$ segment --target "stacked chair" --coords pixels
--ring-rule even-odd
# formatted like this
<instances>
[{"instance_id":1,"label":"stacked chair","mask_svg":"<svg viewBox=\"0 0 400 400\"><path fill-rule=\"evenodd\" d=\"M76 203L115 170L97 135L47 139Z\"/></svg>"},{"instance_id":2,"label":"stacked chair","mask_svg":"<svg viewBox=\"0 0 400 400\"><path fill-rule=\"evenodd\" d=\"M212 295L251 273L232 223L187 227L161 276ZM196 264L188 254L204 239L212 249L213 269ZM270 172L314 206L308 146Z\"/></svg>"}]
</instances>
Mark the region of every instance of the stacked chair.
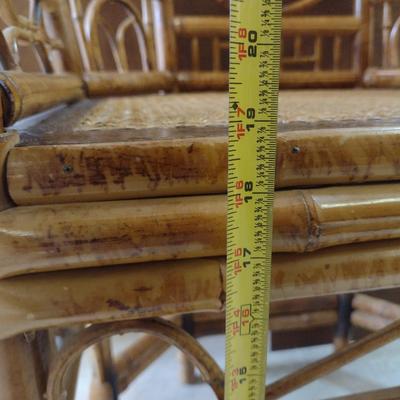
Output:
<instances>
[{"instance_id":1,"label":"stacked chair","mask_svg":"<svg viewBox=\"0 0 400 400\"><path fill-rule=\"evenodd\" d=\"M80 356L85 349L95 346L97 373L92 385L92 399L115 399L141 371L171 345L177 346L199 370L218 398L223 399L223 372L194 337L220 330L225 298L227 147L227 77L221 53L226 52L228 21L226 16L176 16L172 0L144 0L139 4L126 0L67 1L62 0L30 1L29 16L18 15L10 0L1 0L1 16L7 26L0 37L2 133L0 137L0 206L0 376L2 399L73 399ZM281 91L274 221L272 287L272 326L282 329L320 322L336 323L337 295L400 286L400 194L398 182L400 172L399 96L397 90L354 89L362 84L370 57L371 16L366 2L356 0L349 15L318 15L318 0L300 0L287 3L284 11L282 88L309 89ZM400 323L394 310L379 330L361 340L342 347L332 355L266 387L268 399L278 398L400 337ZM112 354L109 337L129 332L149 333L115 359ZM42 73L25 72L18 59L19 47L27 44L35 50ZM104 15L108 7L117 7L123 18L115 28ZM376 300L359 296L356 303L375 314L379 308ZM349 297L340 297L342 327L349 315ZM190 64L181 68L180 45L191 48ZM203 45L213 53L212 66L203 65ZM375 394L382 399L394 398L397 388ZM215 2L222 12L226 3ZM136 59L126 50L135 48ZM110 57L115 71L109 71Z\"/></svg>"}]
</instances>

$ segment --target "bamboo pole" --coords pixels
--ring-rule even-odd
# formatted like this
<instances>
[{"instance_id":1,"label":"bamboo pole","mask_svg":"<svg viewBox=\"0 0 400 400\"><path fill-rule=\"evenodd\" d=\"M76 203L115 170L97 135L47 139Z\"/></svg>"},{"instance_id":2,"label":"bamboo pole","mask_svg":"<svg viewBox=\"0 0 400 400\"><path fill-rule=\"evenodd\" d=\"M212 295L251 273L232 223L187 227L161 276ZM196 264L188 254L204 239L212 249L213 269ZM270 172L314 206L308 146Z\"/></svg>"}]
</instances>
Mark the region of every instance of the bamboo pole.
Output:
<instances>
[{"instance_id":1,"label":"bamboo pole","mask_svg":"<svg viewBox=\"0 0 400 400\"><path fill-rule=\"evenodd\" d=\"M13 147L19 143L19 135L15 133L0 133L0 211L1 211L12 206L12 202L9 196L6 181L6 169L7 159L9 152ZM0 107L1 112L1 106ZM1 113L0 111L0 117Z\"/></svg>"},{"instance_id":2,"label":"bamboo pole","mask_svg":"<svg viewBox=\"0 0 400 400\"><path fill-rule=\"evenodd\" d=\"M400 334L400 320L390 325L381 331L375 333L359 341L354 343L323 359L307 366L273 383L267 387L266 395L266 399L277 399L303 386L320 377L330 373L339 368L399 338Z\"/></svg>"},{"instance_id":3,"label":"bamboo pole","mask_svg":"<svg viewBox=\"0 0 400 400\"><path fill-rule=\"evenodd\" d=\"M150 365L169 349L170 345L167 343L154 336L146 335L132 345L119 356L116 359L114 363L115 367L116 375L118 378L118 392L120 393L124 391L134 379Z\"/></svg>"},{"instance_id":4,"label":"bamboo pole","mask_svg":"<svg viewBox=\"0 0 400 400\"><path fill-rule=\"evenodd\" d=\"M227 185L227 138L222 134L216 137L196 138L157 139L120 143L87 144L19 147L11 150L7 164L7 178L10 194L16 204L23 205L80 202L200 194L225 193ZM400 148L400 130L396 128L344 128L283 132L279 133L278 142L276 184L277 188L309 186L332 186L336 184L350 184L383 181L399 180L398 155Z\"/></svg>"},{"instance_id":5,"label":"bamboo pole","mask_svg":"<svg viewBox=\"0 0 400 400\"><path fill-rule=\"evenodd\" d=\"M358 294L354 296L353 303L353 308L391 320L400 319L400 305L381 299L373 297L368 295L362 294Z\"/></svg>"},{"instance_id":6,"label":"bamboo pole","mask_svg":"<svg viewBox=\"0 0 400 400\"><path fill-rule=\"evenodd\" d=\"M1 396L2 400L42 400L46 390L47 368L45 360L41 359L38 346L38 342L35 338L28 335L22 334L0 341L0 378Z\"/></svg>"},{"instance_id":7,"label":"bamboo pole","mask_svg":"<svg viewBox=\"0 0 400 400\"><path fill-rule=\"evenodd\" d=\"M340 397L334 398L329 400L398 400L400 397L400 387L395 387L393 388L383 389L357 394Z\"/></svg>"},{"instance_id":8,"label":"bamboo pole","mask_svg":"<svg viewBox=\"0 0 400 400\"><path fill-rule=\"evenodd\" d=\"M357 310L352 312L351 317L351 322L353 326L357 326L366 330L374 332L384 328L391 324L394 320L382 317L381 316L362 311Z\"/></svg>"},{"instance_id":9,"label":"bamboo pole","mask_svg":"<svg viewBox=\"0 0 400 400\"><path fill-rule=\"evenodd\" d=\"M3 323L0 327L0 340L26 331L84 323L92 323L203 311L222 311L225 299L225 272L224 259L199 259L157 263L149 263L132 266L110 267L28 275L0 280L0 319ZM274 254L271 285L273 301L373 290L400 286L399 264L400 260L400 250L399 241L395 240L344 246L303 255Z\"/></svg>"},{"instance_id":10,"label":"bamboo pole","mask_svg":"<svg viewBox=\"0 0 400 400\"><path fill-rule=\"evenodd\" d=\"M0 75L0 84L6 93L7 99L7 104L4 113L4 125L8 126L23 118L48 109L62 103L75 101L83 98L82 82L77 76L71 75L55 75L37 74L18 72L2 72Z\"/></svg>"},{"instance_id":11,"label":"bamboo pole","mask_svg":"<svg viewBox=\"0 0 400 400\"><path fill-rule=\"evenodd\" d=\"M125 95L131 95L147 93L156 93L160 91L169 91L172 87L174 83L174 79L172 75L166 72L141 72L134 71L130 72L124 72L117 74L113 72L92 72L84 74L83 78L87 95L89 97L101 97Z\"/></svg>"},{"instance_id":12,"label":"bamboo pole","mask_svg":"<svg viewBox=\"0 0 400 400\"><path fill-rule=\"evenodd\" d=\"M221 195L90 203L64 204L49 206L18 207L0 212L0 251L2 255L0 262L0 276L5 277L27 273L152 261L218 256L224 256L226 252L226 196ZM274 207L274 223L273 252L297 253L314 251L339 245L396 238L400 238L400 185L396 184L340 187L276 192ZM241 198L237 198L239 208Z\"/></svg>"}]
</instances>

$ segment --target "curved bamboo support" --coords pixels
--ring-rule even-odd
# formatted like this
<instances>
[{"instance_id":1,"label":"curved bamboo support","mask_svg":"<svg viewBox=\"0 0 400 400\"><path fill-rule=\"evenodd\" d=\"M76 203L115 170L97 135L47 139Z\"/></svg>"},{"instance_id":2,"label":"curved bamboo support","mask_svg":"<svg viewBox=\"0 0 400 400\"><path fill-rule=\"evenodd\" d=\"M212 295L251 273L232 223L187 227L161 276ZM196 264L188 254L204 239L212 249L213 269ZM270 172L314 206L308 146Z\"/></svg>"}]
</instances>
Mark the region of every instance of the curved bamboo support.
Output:
<instances>
[{"instance_id":1,"label":"curved bamboo support","mask_svg":"<svg viewBox=\"0 0 400 400\"><path fill-rule=\"evenodd\" d=\"M23 118L51 108L62 103L75 101L83 98L82 82L77 76L71 75L56 75L34 74L19 72L2 72L0 75L0 85L5 92L7 97L6 106L4 113L4 122L5 126L9 126Z\"/></svg>"},{"instance_id":2,"label":"curved bamboo support","mask_svg":"<svg viewBox=\"0 0 400 400\"><path fill-rule=\"evenodd\" d=\"M141 320L111 323L104 325L95 325L76 335L71 342L66 345L61 351L52 365L50 371L47 390L47 395L49 400L59 400L61 395L66 389L64 382L64 378L75 359L88 347L114 335L132 332L143 332L154 335L164 340L180 349L196 366L200 371L205 382L211 386L218 399L223 400L224 379L222 371L207 352L188 334L171 323L160 319L150 319L148 320Z\"/></svg>"},{"instance_id":3,"label":"curved bamboo support","mask_svg":"<svg viewBox=\"0 0 400 400\"><path fill-rule=\"evenodd\" d=\"M114 2L121 5L128 13L131 19L133 19L141 56L145 55L145 58L141 60L145 70L149 70L153 65L152 49L149 46L146 35L146 31L141 19L140 13L134 5L129 0L91 0L85 12L83 23L87 46L91 48L91 52L94 59L95 70L99 70L103 69L103 57L101 51L100 41L98 33L98 24L100 21L100 15L102 7L109 2ZM117 32L116 42L121 42L121 25ZM120 47L117 43L116 48Z\"/></svg>"},{"instance_id":4,"label":"curved bamboo support","mask_svg":"<svg viewBox=\"0 0 400 400\"><path fill-rule=\"evenodd\" d=\"M307 366L298 371L283 378L273 383L267 387L266 395L265 399L278 399L287 394L347 364L354 360L363 356L399 338L400 336L400 320L390 325L384 329L348 346L321 360Z\"/></svg>"},{"instance_id":5,"label":"curved bamboo support","mask_svg":"<svg viewBox=\"0 0 400 400\"><path fill-rule=\"evenodd\" d=\"M2 32L0 30L0 66L1 70L14 70L18 67L14 59L7 42Z\"/></svg>"},{"instance_id":6,"label":"curved bamboo support","mask_svg":"<svg viewBox=\"0 0 400 400\"><path fill-rule=\"evenodd\" d=\"M0 340L22 332L57 326L58 327L80 323L92 323L203 311L222 311L225 299L225 272L224 259L200 259L158 263L149 263L132 266L110 267L21 276L0 281ZM274 254L273 260L271 291L272 301L390 288L400 286L400 248L398 240L343 246L303 255L292 255Z\"/></svg>"},{"instance_id":7,"label":"curved bamboo support","mask_svg":"<svg viewBox=\"0 0 400 400\"><path fill-rule=\"evenodd\" d=\"M95 203L82 203L48 206L17 207L0 213L0 278L28 273L153 261L219 256L226 255L226 196L209 196L135 200ZM286 191L275 193L273 252L310 252L329 247L353 243L400 238L400 184L395 184L358 186Z\"/></svg>"}]
</instances>

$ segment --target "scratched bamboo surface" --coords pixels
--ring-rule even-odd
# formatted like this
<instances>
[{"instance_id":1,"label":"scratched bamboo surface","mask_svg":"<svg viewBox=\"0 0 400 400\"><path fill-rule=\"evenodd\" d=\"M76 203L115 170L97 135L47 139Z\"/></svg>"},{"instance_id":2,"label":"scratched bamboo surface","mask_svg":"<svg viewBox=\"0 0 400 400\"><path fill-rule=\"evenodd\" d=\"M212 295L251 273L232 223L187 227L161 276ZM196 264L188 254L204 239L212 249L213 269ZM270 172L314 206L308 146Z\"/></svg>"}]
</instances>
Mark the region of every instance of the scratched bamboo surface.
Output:
<instances>
[{"instance_id":1,"label":"scratched bamboo surface","mask_svg":"<svg viewBox=\"0 0 400 400\"><path fill-rule=\"evenodd\" d=\"M59 327L79 323L100 322L204 311L222 311L225 299L225 260L221 258L174 261L99 268L28 275L0 280L0 334L0 340L23 332L55 326ZM390 240L371 243L353 244L302 255L275 254L273 258L272 281L272 301L380 289L400 286L400 240Z\"/></svg>"},{"instance_id":2,"label":"scratched bamboo surface","mask_svg":"<svg viewBox=\"0 0 400 400\"><path fill-rule=\"evenodd\" d=\"M79 203L11 208L0 213L0 277L26 273L151 261L193 258L226 255L226 197L222 195L209 196L181 197L89 203ZM400 237L400 184L384 184L367 186L331 187L320 189L295 190L277 192L274 207L274 225L273 252L308 252L338 245Z\"/></svg>"},{"instance_id":3,"label":"scratched bamboo surface","mask_svg":"<svg viewBox=\"0 0 400 400\"><path fill-rule=\"evenodd\" d=\"M226 191L227 140L226 135L227 107L225 94L212 93L192 95L142 96L106 99L98 102L85 101L55 113L46 121L21 132L21 146L11 151L7 169L9 190L14 201L19 205L140 198L203 193L222 193ZM400 175L398 155L400 150L400 130L396 128L399 97L396 91L379 91L352 91L317 91L283 92L281 96L280 132L278 136L277 187L315 186L397 180Z\"/></svg>"},{"instance_id":4,"label":"scratched bamboo surface","mask_svg":"<svg viewBox=\"0 0 400 400\"><path fill-rule=\"evenodd\" d=\"M6 180L6 170L7 158L9 154L10 149L16 145L19 141L19 136L15 133L0 133L0 211L1 211L11 206L12 203L9 197L8 192L8 186Z\"/></svg>"}]
</instances>

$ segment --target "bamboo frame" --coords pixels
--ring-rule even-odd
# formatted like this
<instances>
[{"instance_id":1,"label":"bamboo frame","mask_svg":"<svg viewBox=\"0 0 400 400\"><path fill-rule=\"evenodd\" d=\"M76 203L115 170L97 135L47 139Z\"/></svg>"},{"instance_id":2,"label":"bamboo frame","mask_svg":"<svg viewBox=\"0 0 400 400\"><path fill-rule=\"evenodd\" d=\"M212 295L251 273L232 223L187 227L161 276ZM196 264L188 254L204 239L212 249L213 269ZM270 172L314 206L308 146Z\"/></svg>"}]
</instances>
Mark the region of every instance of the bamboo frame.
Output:
<instances>
[{"instance_id":1,"label":"bamboo frame","mask_svg":"<svg viewBox=\"0 0 400 400\"><path fill-rule=\"evenodd\" d=\"M397 400L400 395L400 387L391 388L387 389L377 390L369 392L352 395L334 398L329 400Z\"/></svg>"},{"instance_id":2,"label":"bamboo frame","mask_svg":"<svg viewBox=\"0 0 400 400\"><path fill-rule=\"evenodd\" d=\"M4 111L4 122L5 126L9 126L21 119L46 110L62 103L75 101L83 98L84 94L81 81L77 76L71 75L55 75L35 74L20 72L0 72L0 84L2 88L6 93L7 99L7 105Z\"/></svg>"},{"instance_id":3,"label":"bamboo frame","mask_svg":"<svg viewBox=\"0 0 400 400\"><path fill-rule=\"evenodd\" d=\"M328 15L324 16L307 15L303 16L294 15L314 7L321 0L301 1L292 3L284 8L283 31L284 43L294 37L295 45L294 54L282 58L282 66L281 87L304 87L353 86L359 82L367 65L369 40L369 8L365 2L355 1L354 11L353 15L339 16ZM182 90L201 90L206 89L227 90L227 79L221 71L220 52L221 46L227 43L229 21L227 17L213 16L174 16L172 27L170 21L173 14L173 0L169 0L164 13L164 17L167 22L162 22L158 17L156 25L162 25L155 34L156 42L160 43L167 38L175 55L175 59L164 49L161 53L162 60L158 64L164 68L168 65L172 71L178 70L177 59L177 37L182 37L191 41L192 49L192 71L181 71L178 75L178 87ZM213 46L213 69L216 74L212 80L209 71L199 71L199 59L201 50L199 46L199 38L204 38L210 40ZM333 62L329 69L321 71L323 38L334 35L335 43L333 54ZM344 53L343 41L350 41L354 49L354 58L350 67L343 67ZM302 42L304 37L314 37L314 52L311 56L302 54ZM313 65L312 71L308 68L309 64ZM156 7L160 8L159 0ZM163 28L167 33L162 33ZM298 70L293 70L296 65Z\"/></svg>"},{"instance_id":4,"label":"bamboo frame","mask_svg":"<svg viewBox=\"0 0 400 400\"><path fill-rule=\"evenodd\" d=\"M26 331L63 326L79 323L96 323L127 319L142 318L200 311L221 311L224 304L225 268L223 259L199 259L157 263L138 264L134 268L129 266L28 275L0 281L0 317L3 323L0 327L0 340ZM373 290L400 286L399 262L400 256L398 241L381 241L372 243L349 245L298 256L278 254L273 257L272 284L272 301Z\"/></svg>"},{"instance_id":5,"label":"bamboo frame","mask_svg":"<svg viewBox=\"0 0 400 400\"><path fill-rule=\"evenodd\" d=\"M1 41L5 40L9 48L7 59L11 54L12 62L7 62L6 69L20 69L19 62L19 43L27 43L34 49L43 72L48 73L59 72L58 58L54 56L54 51L59 51L59 53L64 54L65 48L63 42L57 38L51 37L52 31L50 24L51 19L50 14L55 6L55 2L47 2L43 4L33 0L29 0L29 16L25 17L17 14L14 5L11 4L10 0L1 0L1 5L2 13L1 17L7 26L3 31Z\"/></svg>"},{"instance_id":6,"label":"bamboo frame","mask_svg":"<svg viewBox=\"0 0 400 400\"><path fill-rule=\"evenodd\" d=\"M0 249L2 256L0 264L0 277L6 277L28 273L165 260L218 256L224 256L226 251L226 196L207 196L135 200L112 202L64 204L48 206L17 207L0 213ZM276 192L274 208L274 232L272 248L275 253L311 252L325 248L354 243L399 238L400 200L400 184L387 184L364 187L360 186L284 191Z\"/></svg>"},{"instance_id":7,"label":"bamboo frame","mask_svg":"<svg viewBox=\"0 0 400 400\"><path fill-rule=\"evenodd\" d=\"M15 133L0 133L0 211L8 208L13 204L8 194L8 189L6 183L6 170L7 158L9 154L10 149L17 145L19 141L19 136Z\"/></svg>"},{"instance_id":8,"label":"bamboo frame","mask_svg":"<svg viewBox=\"0 0 400 400\"><path fill-rule=\"evenodd\" d=\"M321 360L307 366L296 372L273 383L267 387L266 395L266 399L278 399L294 390L299 388L314 380L331 372L338 368L379 348L399 338L400 334L400 320L393 323L384 329L356 342Z\"/></svg>"},{"instance_id":9,"label":"bamboo frame","mask_svg":"<svg viewBox=\"0 0 400 400\"><path fill-rule=\"evenodd\" d=\"M150 319L148 320L129 321L103 325L96 325L87 329L80 334L75 336L73 340L59 353L51 368L47 390L47 395L49 400L55 400L59 398L60 394L66 390L63 380L70 366L81 353L86 348L117 333L121 334L134 331L139 331L149 333L155 335L160 338L177 347L187 355L200 371L204 379L212 388L218 399L223 399L224 378L222 372L218 366L208 354L192 337L172 324L166 321L158 319Z\"/></svg>"},{"instance_id":10,"label":"bamboo frame","mask_svg":"<svg viewBox=\"0 0 400 400\"><path fill-rule=\"evenodd\" d=\"M41 400L46 390L46 371L43 370L43 365L38 353L37 345L36 341L28 341L26 336L22 334L11 338L0 341L0 376L1 394L3 400Z\"/></svg>"},{"instance_id":11,"label":"bamboo frame","mask_svg":"<svg viewBox=\"0 0 400 400\"><path fill-rule=\"evenodd\" d=\"M11 150L7 165L8 190L15 204L24 205L81 202L199 194L222 193L226 192L227 176L227 138L221 135L217 137L178 139L150 140L120 143L20 147ZM396 128L342 128L284 132L278 134L278 143L276 184L277 188L309 186L317 186L399 180L397 161L400 148L400 131ZM91 160L95 157L103 161L94 164ZM104 177L101 186L95 177ZM65 173L72 168L73 173Z\"/></svg>"}]
</instances>

